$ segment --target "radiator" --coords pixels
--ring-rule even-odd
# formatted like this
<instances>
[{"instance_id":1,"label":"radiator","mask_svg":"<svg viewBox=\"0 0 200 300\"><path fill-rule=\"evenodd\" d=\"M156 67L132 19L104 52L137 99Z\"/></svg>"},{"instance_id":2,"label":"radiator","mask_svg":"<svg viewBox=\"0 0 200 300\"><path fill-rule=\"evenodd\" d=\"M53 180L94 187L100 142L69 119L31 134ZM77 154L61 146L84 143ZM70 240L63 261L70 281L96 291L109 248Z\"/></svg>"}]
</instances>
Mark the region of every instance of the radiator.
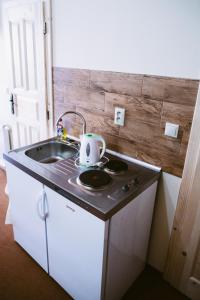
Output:
<instances>
[{"instance_id":1,"label":"radiator","mask_svg":"<svg viewBox=\"0 0 200 300\"><path fill-rule=\"evenodd\" d=\"M11 127L7 125L3 125L2 127L3 143L3 152L7 152L11 150L12 148L11 131ZM12 224L11 211L10 201L9 200L8 208L6 213L5 224ZM8 196L9 196L7 184L6 183L5 192Z\"/></svg>"},{"instance_id":2,"label":"radiator","mask_svg":"<svg viewBox=\"0 0 200 300\"><path fill-rule=\"evenodd\" d=\"M6 152L10 151L12 148L11 130L10 126L6 125L4 125L2 126L3 136L3 151Z\"/></svg>"}]
</instances>

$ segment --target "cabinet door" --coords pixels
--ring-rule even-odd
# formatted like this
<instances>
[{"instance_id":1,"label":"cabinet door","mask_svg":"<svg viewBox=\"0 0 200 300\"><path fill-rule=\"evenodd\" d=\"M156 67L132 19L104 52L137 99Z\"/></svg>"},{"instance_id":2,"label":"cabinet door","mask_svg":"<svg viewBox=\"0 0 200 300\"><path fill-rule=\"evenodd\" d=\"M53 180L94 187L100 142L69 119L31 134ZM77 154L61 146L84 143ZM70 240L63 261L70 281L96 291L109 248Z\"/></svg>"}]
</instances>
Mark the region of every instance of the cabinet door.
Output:
<instances>
[{"instance_id":1,"label":"cabinet door","mask_svg":"<svg viewBox=\"0 0 200 300\"><path fill-rule=\"evenodd\" d=\"M107 224L96 217L50 189L45 187L47 198L49 213L47 220L47 235L48 243L49 265L49 273L75 300L94 300L101 299L101 289L103 269L103 260L104 248L107 244L104 241Z\"/></svg>"},{"instance_id":2,"label":"cabinet door","mask_svg":"<svg viewBox=\"0 0 200 300\"><path fill-rule=\"evenodd\" d=\"M11 164L7 162L6 169L8 182L8 186L9 198L11 206L11 214L13 226L14 236L15 241L19 243L42 267L43 269L48 270L47 265L47 255L46 236L46 232L45 221L40 218L38 214L38 201L40 200L43 190L43 185L39 182L30 176Z\"/></svg>"}]
</instances>

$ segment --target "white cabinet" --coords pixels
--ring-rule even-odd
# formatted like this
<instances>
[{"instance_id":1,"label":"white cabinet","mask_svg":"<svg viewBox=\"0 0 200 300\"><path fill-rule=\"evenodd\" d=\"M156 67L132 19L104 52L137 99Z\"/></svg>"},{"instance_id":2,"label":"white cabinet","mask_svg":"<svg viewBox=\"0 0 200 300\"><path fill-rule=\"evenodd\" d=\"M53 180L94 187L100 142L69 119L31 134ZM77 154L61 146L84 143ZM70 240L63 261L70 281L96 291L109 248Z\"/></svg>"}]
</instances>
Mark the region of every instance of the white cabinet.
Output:
<instances>
[{"instance_id":1,"label":"white cabinet","mask_svg":"<svg viewBox=\"0 0 200 300\"><path fill-rule=\"evenodd\" d=\"M94 300L102 298L102 287L104 280L104 254L106 246L108 223L101 220L52 190L8 162L6 166L8 181L9 195L9 199L11 203L11 208L14 236L15 241L19 243L50 275L53 278L76 300Z\"/></svg>"},{"instance_id":2,"label":"white cabinet","mask_svg":"<svg viewBox=\"0 0 200 300\"><path fill-rule=\"evenodd\" d=\"M110 221L107 265L107 272L105 298L107 300L116 300L121 299L124 294L143 270L145 268L148 245L150 233L155 196L157 186L157 182L156 182L130 202L113 216Z\"/></svg>"},{"instance_id":3,"label":"white cabinet","mask_svg":"<svg viewBox=\"0 0 200 300\"><path fill-rule=\"evenodd\" d=\"M6 165L8 180L9 196L11 203L11 209L15 239L72 297L77 300L116 300L121 299L124 294L143 269L145 265L157 184L157 181L149 187L115 214L107 221L103 221L79 206L47 187L30 176L9 163Z\"/></svg>"},{"instance_id":4,"label":"white cabinet","mask_svg":"<svg viewBox=\"0 0 200 300\"><path fill-rule=\"evenodd\" d=\"M41 210L42 207L43 185L32 177L22 171L16 167L9 163L6 163L6 167L8 183L9 198L11 205L11 213L13 225L14 237L15 241L19 243L41 266L43 269L48 270L47 257L46 232L45 220L41 218L42 211Z\"/></svg>"},{"instance_id":5,"label":"white cabinet","mask_svg":"<svg viewBox=\"0 0 200 300\"><path fill-rule=\"evenodd\" d=\"M92 300L101 299L103 268L104 249L106 244L104 240L106 236L107 223L101 220L75 204L60 195L49 188L45 187L47 197L49 213L47 220L48 252L49 256L49 273L75 300Z\"/></svg>"}]
</instances>

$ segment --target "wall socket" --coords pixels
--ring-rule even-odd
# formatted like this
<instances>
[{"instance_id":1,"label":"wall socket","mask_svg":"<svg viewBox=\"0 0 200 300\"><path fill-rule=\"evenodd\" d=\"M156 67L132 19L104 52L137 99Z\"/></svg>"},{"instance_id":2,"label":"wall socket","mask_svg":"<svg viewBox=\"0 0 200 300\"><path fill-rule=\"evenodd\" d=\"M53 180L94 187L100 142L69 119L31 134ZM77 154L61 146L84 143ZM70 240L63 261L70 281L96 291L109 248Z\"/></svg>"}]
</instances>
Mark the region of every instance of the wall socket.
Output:
<instances>
[{"instance_id":1,"label":"wall socket","mask_svg":"<svg viewBox=\"0 0 200 300\"><path fill-rule=\"evenodd\" d=\"M172 123L166 122L165 129L165 133L163 133L167 136L174 137L172 138L177 138L178 136L179 126L178 124L174 124Z\"/></svg>"},{"instance_id":2,"label":"wall socket","mask_svg":"<svg viewBox=\"0 0 200 300\"><path fill-rule=\"evenodd\" d=\"M124 126L125 113L125 109L120 107L115 107L115 113L114 120L114 124L122 126Z\"/></svg>"}]
</instances>

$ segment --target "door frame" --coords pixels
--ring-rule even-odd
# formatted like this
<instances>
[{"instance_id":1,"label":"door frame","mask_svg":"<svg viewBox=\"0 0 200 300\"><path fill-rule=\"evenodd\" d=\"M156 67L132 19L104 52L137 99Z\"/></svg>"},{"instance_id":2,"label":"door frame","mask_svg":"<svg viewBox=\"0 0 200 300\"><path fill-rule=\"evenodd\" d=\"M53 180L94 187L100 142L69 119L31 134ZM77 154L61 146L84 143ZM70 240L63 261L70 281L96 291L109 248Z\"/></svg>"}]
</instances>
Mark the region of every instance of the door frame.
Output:
<instances>
[{"instance_id":1,"label":"door frame","mask_svg":"<svg viewBox=\"0 0 200 300\"><path fill-rule=\"evenodd\" d=\"M10 0L3 2L2 7L3 12L5 9L15 5L24 4L30 3L36 1L36 2L40 2L43 8L44 20L43 30L44 56L45 78L45 88L46 108L47 117L46 120L47 122L48 138L52 136L53 136L54 132L53 125L53 93L52 89L53 85L52 80L52 72L53 60L52 55L53 51L52 38L52 0ZM9 96L10 92L9 87L6 90L9 98ZM9 123L11 119L7 121ZM4 25L4 21L3 19L3 23Z\"/></svg>"},{"instance_id":2,"label":"door frame","mask_svg":"<svg viewBox=\"0 0 200 300\"><path fill-rule=\"evenodd\" d=\"M200 205L199 198L200 184L199 186L200 178L200 140L199 136L200 128L200 84L194 113L192 125L185 162L179 196L173 224L173 228L170 240L167 258L164 273L164 277L169 283L182 292L193 299L199 299L200 291L200 281L194 277L196 265L195 262L200 256ZM198 274L200 277L199 270L198 270Z\"/></svg>"},{"instance_id":3,"label":"door frame","mask_svg":"<svg viewBox=\"0 0 200 300\"><path fill-rule=\"evenodd\" d=\"M52 80L53 76L53 48L52 27L52 0L43 0L44 10L45 14L44 18L47 25L46 29L45 40L45 56L46 76L46 90L48 118L47 123L48 121L48 133L49 137L54 136L54 129L53 124L54 126L54 121L53 114L54 116L53 95L53 84Z\"/></svg>"}]
</instances>

